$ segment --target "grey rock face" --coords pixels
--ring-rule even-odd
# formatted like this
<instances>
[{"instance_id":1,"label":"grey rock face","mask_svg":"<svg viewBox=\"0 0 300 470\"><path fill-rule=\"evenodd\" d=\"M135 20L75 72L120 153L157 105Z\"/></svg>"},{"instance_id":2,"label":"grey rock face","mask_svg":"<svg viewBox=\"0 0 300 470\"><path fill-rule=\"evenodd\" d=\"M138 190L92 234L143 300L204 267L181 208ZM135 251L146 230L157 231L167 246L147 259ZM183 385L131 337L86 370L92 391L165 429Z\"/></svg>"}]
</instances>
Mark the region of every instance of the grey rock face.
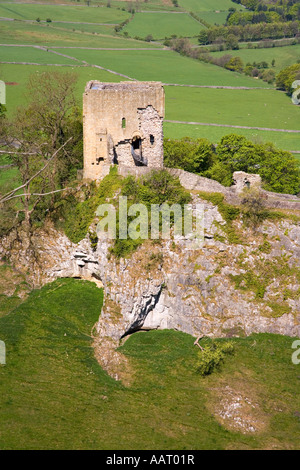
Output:
<instances>
[{"instance_id":1,"label":"grey rock face","mask_svg":"<svg viewBox=\"0 0 300 470\"><path fill-rule=\"evenodd\" d=\"M71 243L65 235L50 228L35 235L34 242L39 252L39 260L33 260L25 256L20 245L9 250L12 261L17 267L27 269L30 265L32 278L37 286L61 277L75 277L91 280L104 289L104 304L95 329L99 338L110 338L116 342L125 335L140 329L175 329L194 335L204 335L217 337L237 335L248 335L254 332L268 332L300 337L300 300L299 295L300 263L299 259L300 241L300 224L289 220L266 222L254 233L237 222L235 228L241 234L242 243L229 244L226 240L225 223L216 207L194 196L193 203L202 203L204 208L204 245L196 250L189 249L183 240L160 240L159 243L148 240L127 259L116 260L112 257L108 260L108 251L111 241L101 239L93 250L88 236L77 244ZM1 252L5 254L10 242L6 239L2 241ZM264 243L268 240L268 250Z\"/></svg>"}]
</instances>

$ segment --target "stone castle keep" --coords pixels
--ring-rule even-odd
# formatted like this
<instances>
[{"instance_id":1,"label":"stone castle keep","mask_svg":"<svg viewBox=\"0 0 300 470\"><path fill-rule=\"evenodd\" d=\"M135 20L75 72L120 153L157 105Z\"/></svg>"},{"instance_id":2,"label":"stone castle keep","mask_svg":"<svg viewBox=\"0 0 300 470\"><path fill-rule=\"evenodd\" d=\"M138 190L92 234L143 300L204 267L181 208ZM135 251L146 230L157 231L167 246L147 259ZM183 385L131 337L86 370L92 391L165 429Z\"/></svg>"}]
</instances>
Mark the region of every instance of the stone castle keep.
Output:
<instances>
[{"instance_id":1,"label":"stone castle keep","mask_svg":"<svg viewBox=\"0 0 300 470\"><path fill-rule=\"evenodd\" d=\"M105 83L97 81L89 81L86 86L83 98L84 165L83 177L88 179L99 180L109 173L110 164L118 164L129 168L140 167L163 168L163 123L165 103L164 88L160 82L135 82Z\"/></svg>"},{"instance_id":2,"label":"stone castle keep","mask_svg":"<svg viewBox=\"0 0 300 470\"><path fill-rule=\"evenodd\" d=\"M137 176L143 175L154 169L160 169L164 167L163 159L163 125L165 106L165 96L162 82L133 82L107 83L93 80L87 83L83 97L83 116L84 166L82 178L99 181L107 175L112 164L118 164L118 173L123 176L130 174ZM230 188L226 188L216 181L182 170L171 168L165 168L172 174L178 177L182 186L188 190L194 190L223 193L229 202L239 204L237 197L245 188L256 187L261 189L261 176L254 174L250 174L240 171L233 173L233 184ZM278 207L299 210L299 203L293 195L285 195L262 191L267 198L266 204L270 207Z\"/></svg>"}]
</instances>

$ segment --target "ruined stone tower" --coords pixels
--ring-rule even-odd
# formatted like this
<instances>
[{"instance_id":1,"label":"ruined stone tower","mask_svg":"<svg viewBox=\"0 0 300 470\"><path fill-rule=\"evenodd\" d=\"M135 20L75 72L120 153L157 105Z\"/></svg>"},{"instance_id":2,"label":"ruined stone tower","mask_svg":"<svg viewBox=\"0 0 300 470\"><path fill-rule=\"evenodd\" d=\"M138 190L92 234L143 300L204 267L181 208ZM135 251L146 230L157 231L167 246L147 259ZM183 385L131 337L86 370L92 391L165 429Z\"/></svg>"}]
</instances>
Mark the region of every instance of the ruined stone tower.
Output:
<instances>
[{"instance_id":1,"label":"ruined stone tower","mask_svg":"<svg viewBox=\"0 0 300 470\"><path fill-rule=\"evenodd\" d=\"M111 164L118 164L126 167L147 166L151 168L163 168L163 129L164 107L164 88L160 82L135 82L105 83L97 81L89 81L86 86L83 98L84 163L83 177L95 180L101 179L108 173Z\"/></svg>"}]
</instances>

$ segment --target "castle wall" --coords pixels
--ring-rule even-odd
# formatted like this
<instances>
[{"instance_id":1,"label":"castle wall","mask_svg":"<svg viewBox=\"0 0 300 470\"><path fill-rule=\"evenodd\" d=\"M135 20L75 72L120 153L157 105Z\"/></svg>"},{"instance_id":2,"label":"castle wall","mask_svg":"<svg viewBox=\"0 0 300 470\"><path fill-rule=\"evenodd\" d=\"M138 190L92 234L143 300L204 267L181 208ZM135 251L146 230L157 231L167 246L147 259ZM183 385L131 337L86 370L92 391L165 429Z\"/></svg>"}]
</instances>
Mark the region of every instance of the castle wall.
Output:
<instances>
[{"instance_id":1,"label":"castle wall","mask_svg":"<svg viewBox=\"0 0 300 470\"><path fill-rule=\"evenodd\" d=\"M147 108L138 110L139 125L141 132L145 137L145 139L142 144L144 158L147 158L148 166L152 168L158 168L163 166L163 160L161 157L163 154L163 119L153 107L150 104Z\"/></svg>"},{"instance_id":2,"label":"castle wall","mask_svg":"<svg viewBox=\"0 0 300 470\"><path fill-rule=\"evenodd\" d=\"M236 172L232 175L235 182L231 187L225 187L216 181L181 169L167 168L164 169L169 172L173 177L178 177L181 185L189 191L199 191L210 193L220 193L224 195L227 202L234 205L239 205L241 201L240 197L245 186L246 185L236 184L239 180L252 182L252 185L260 188L260 179L259 175L249 174L242 172ZM274 193L260 189L261 194L264 198L264 205L269 208L276 209L283 209L300 211L300 198L294 195L288 194ZM154 168L144 167L136 167L134 168L121 165L118 168L118 174L125 177L131 175L135 176L136 178L144 176L151 172Z\"/></svg>"},{"instance_id":3,"label":"castle wall","mask_svg":"<svg viewBox=\"0 0 300 470\"><path fill-rule=\"evenodd\" d=\"M148 165L152 167L163 167L163 123L165 99L163 86L158 82L136 82L104 83L93 81L87 84L83 99L84 162L84 178L99 179L103 177L104 168L111 163L117 163L132 167L136 165L132 155L131 145L134 138L140 138L142 154Z\"/></svg>"}]
</instances>

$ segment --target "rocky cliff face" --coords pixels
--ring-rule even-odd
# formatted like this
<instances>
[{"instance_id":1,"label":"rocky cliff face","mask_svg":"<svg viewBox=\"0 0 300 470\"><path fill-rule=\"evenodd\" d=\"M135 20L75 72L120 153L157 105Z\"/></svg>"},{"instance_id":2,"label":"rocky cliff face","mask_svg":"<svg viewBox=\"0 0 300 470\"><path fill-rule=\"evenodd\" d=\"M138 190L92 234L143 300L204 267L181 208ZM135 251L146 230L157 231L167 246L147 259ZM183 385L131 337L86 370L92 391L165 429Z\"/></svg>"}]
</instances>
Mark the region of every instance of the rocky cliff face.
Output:
<instances>
[{"instance_id":1,"label":"rocky cliff face","mask_svg":"<svg viewBox=\"0 0 300 470\"><path fill-rule=\"evenodd\" d=\"M11 260L19 269L28 270L28 275L36 287L59 277L75 277L92 280L104 287L104 305L95 330L96 340L107 338L117 343L123 336L140 329L170 328L180 330L195 336L204 335L219 337L237 335L248 335L254 332L270 332L300 337L300 224L290 219L266 221L254 232L243 225L242 221L236 220L232 229L240 236L235 243L229 243L226 231L226 224L216 206L194 196L194 203L202 203L204 207L204 245L196 250L188 249L183 240L147 240L127 259L117 260L108 256L109 241L99 241L97 247L93 249L88 237L77 244L71 243L66 236L50 227L34 234L33 241L35 257L22 252L22 244L15 241L12 247L8 238L2 241L2 255L7 254L8 246Z\"/></svg>"}]
</instances>

